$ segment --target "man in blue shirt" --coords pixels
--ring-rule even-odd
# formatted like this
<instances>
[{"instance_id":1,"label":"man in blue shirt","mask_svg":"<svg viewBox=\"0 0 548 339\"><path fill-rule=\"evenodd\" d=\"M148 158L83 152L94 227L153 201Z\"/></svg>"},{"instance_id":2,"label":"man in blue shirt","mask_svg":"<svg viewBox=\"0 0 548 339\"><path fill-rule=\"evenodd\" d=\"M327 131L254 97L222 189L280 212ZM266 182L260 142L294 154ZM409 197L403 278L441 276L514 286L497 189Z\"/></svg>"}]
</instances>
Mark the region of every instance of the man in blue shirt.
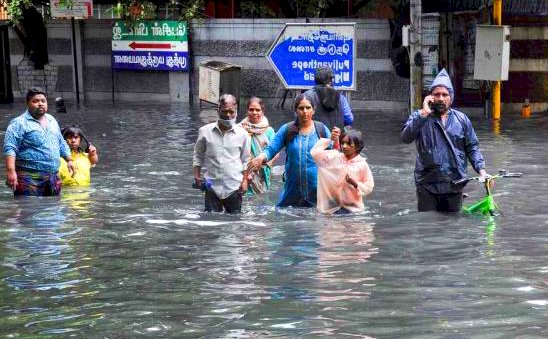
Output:
<instances>
[{"instance_id":1,"label":"man in blue shirt","mask_svg":"<svg viewBox=\"0 0 548 339\"><path fill-rule=\"evenodd\" d=\"M7 185L14 190L14 196L47 196L60 195L61 181L57 174L60 163L60 157L66 159L70 175L74 175L74 168L69 147L63 138L57 120L47 113L48 108L46 92L39 88L30 88L26 97L27 109L24 113L11 121L6 131L3 151L6 158Z\"/></svg>"}]
</instances>

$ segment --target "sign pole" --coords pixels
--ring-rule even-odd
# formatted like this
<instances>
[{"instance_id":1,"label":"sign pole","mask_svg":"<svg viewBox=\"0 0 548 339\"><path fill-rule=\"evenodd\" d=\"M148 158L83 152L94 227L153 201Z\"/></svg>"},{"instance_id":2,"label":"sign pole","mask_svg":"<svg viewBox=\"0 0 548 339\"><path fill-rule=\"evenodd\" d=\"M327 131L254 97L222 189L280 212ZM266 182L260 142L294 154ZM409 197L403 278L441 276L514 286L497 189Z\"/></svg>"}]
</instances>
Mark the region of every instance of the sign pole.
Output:
<instances>
[{"instance_id":1,"label":"sign pole","mask_svg":"<svg viewBox=\"0 0 548 339\"><path fill-rule=\"evenodd\" d=\"M77 105L79 105L80 101L79 94L79 83L78 66L76 42L75 25L75 18L71 17L72 42L73 56L73 61L74 65L73 66L75 82L76 98Z\"/></svg>"},{"instance_id":2,"label":"sign pole","mask_svg":"<svg viewBox=\"0 0 548 339\"><path fill-rule=\"evenodd\" d=\"M189 59L188 63L189 75L188 79L189 83L189 105L193 105L194 104L193 93L193 84L192 80L194 72L193 65L193 58L190 58L190 53L192 45L192 24L190 20L187 23L187 36L189 55Z\"/></svg>"},{"instance_id":3,"label":"sign pole","mask_svg":"<svg viewBox=\"0 0 548 339\"><path fill-rule=\"evenodd\" d=\"M115 100L115 81L114 72L114 68L111 67L111 87L112 101L114 104Z\"/></svg>"},{"instance_id":4,"label":"sign pole","mask_svg":"<svg viewBox=\"0 0 548 339\"><path fill-rule=\"evenodd\" d=\"M492 120L499 120L501 113L501 81L499 80L493 82L492 110ZM502 0L495 0L493 6L493 12L494 24L499 26L502 25Z\"/></svg>"},{"instance_id":5,"label":"sign pole","mask_svg":"<svg viewBox=\"0 0 548 339\"><path fill-rule=\"evenodd\" d=\"M417 64L418 59L417 56L420 55L422 47L421 29L422 23L422 13L421 0L411 0L410 7L410 16L412 31L410 46L410 68L411 66L410 75L410 112L412 112L416 109L422 107L422 65Z\"/></svg>"}]
</instances>

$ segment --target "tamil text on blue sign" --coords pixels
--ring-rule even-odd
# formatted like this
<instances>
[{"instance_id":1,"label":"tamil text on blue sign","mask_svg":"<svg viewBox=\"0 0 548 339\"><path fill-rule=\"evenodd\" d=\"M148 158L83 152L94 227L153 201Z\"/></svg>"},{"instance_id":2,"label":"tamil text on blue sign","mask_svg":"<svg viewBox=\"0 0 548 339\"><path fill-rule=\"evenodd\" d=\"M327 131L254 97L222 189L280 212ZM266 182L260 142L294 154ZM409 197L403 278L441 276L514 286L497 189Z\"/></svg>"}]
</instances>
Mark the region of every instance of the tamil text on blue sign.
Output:
<instances>
[{"instance_id":1,"label":"tamil text on blue sign","mask_svg":"<svg viewBox=\"0 0 548 339\"><path fill-rule=\"evenodd\" d=\"M112 31L112 68L117 69L150 70L185 71L189 69L188 50L188 43L186 23L177 21L165 20L158 20L156 21L139 21L133 25L122 21L116 21L113 26Z\"/></svg>"},{"instance_id":2,"label":"tamil text on blue sign","mask_svg":"<svg viewBox=\"0 0 548 339\"><path fill-rule=\"evenodd\" d=\"M354 35L355 23L335 23L333 24L287 24L269 50L267 57L286 88L306 89L314 86L314 76L316 68L323 66L329 66L335 73L334 86L339 89L355 89L355 70L354 66L355 54L355 40Z\"/></svg>"}]
</instances>

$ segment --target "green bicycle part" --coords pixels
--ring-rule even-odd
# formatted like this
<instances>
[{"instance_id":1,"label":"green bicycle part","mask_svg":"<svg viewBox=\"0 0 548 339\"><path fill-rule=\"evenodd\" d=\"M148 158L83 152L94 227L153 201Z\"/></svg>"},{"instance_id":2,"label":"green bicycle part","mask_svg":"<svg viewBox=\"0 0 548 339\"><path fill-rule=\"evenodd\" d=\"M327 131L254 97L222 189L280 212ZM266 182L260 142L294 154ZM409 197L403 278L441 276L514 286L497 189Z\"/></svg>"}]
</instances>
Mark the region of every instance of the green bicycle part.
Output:
<instances>
[{"instance_id":1,"label":"green bicycle part","mask_svg":"<svg viewBox=\"0 0 548 339\"><path fill-rule=\"evenodd\" d=\"M469 206L463 207L464 212L472 214L478 214L489 215L493 216L499 213L500 211L499 207L495 203L492 195L487 195L486 197L479 201Z\"/></svg>"}]
</instances>

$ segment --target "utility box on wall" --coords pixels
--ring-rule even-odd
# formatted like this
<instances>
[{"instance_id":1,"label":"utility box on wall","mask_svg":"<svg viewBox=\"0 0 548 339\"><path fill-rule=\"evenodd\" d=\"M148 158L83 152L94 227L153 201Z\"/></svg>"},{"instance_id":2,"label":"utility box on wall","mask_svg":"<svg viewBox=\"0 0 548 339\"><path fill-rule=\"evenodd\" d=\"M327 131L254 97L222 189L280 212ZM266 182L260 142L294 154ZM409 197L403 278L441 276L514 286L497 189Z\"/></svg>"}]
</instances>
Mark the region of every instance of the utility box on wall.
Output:
<instances>
[{"instance_id":1,"label":"utility box on wall","mask_svg":"<svg viewBox=\"0 0 548 339\"><path fill-rule=\"evenodd\" d=\"M240 76L241 66L231 64L219 61L205 61L199 65L199 97L200 101L205 101L210 103L217 104L221 95L226 93L234 95L239 100L240 84Z\"/></svg>"},{"instance_id":2,"label":"utility box on wall","mask_svg":"<svg viewBox=\"0 0 548 339\"><path fill-rule=\"evenodd\" d=\"M508 79L510 54L510 26L482 25L477 25L474 67L474 79L479 80L490 80L495 81Z\"/></svg>"}]
</instances>

